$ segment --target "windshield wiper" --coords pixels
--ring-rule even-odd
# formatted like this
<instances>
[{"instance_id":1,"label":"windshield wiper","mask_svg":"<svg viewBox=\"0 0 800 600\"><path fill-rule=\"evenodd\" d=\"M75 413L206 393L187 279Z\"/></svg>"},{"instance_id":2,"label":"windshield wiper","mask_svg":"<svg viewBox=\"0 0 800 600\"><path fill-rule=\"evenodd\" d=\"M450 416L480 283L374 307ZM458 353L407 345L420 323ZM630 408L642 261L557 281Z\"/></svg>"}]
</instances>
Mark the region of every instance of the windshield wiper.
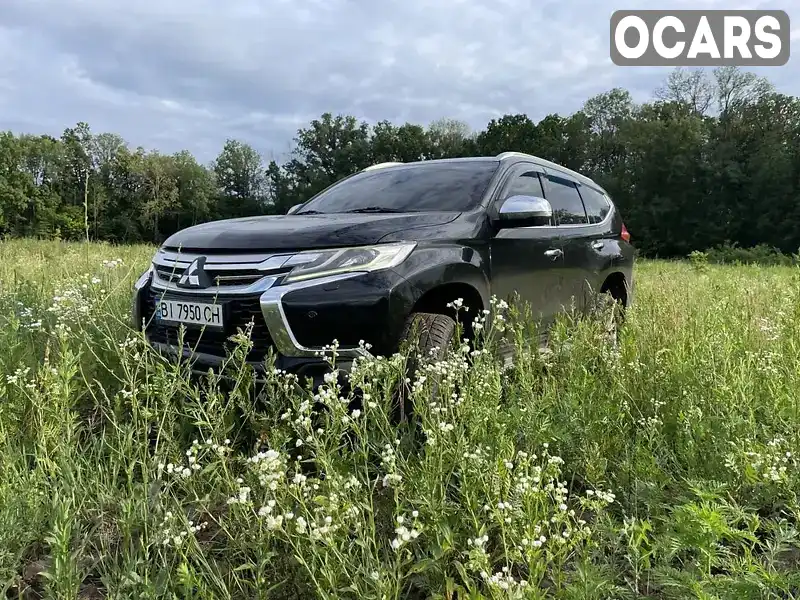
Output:
<instances>
[{"instance_id":1,"label":"windshield wiper","mask_svg":"<svg viewBox=\"0 0 800 600\"><path fill-rule=\"evenodd\" d=\"M314 210L305 210L307 211L303 211L295 213L295 215L301 215L320 214L324 214L320 211Z\"/></svg>"},{"instance_id":2,"label":"windshield wiper","mask_svg":"<svg viewBox=\"0 0 800 600\"><path fill-rule=\"evenodd\" d=\"M345 213L399 213L406 212L401 210L383 207L375 206L367 207L345 211Z\"/></svg>"}]
</instances>

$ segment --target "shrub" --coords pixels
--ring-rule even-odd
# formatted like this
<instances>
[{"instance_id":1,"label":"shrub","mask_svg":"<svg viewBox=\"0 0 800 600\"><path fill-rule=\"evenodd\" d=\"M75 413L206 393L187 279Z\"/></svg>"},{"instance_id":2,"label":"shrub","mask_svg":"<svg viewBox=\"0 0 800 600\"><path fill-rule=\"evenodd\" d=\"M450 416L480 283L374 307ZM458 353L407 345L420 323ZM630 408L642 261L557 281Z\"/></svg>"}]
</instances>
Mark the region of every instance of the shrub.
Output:
<instances>
[{"instance_id":1,"label":"shrub","mask_svg":"<svg viewBox=\"0 0 800 600\"><path fill-rule=\"evenodd\" d=\"M764 244L760 244L750 248L744 248L740 247L735 244L726 243L726 244L707 250L706 254L709 262L719 264L748 264L771 265L790 265L796 263L796 256L783 254L779 249Z\"/></svg>"}]
</instances>

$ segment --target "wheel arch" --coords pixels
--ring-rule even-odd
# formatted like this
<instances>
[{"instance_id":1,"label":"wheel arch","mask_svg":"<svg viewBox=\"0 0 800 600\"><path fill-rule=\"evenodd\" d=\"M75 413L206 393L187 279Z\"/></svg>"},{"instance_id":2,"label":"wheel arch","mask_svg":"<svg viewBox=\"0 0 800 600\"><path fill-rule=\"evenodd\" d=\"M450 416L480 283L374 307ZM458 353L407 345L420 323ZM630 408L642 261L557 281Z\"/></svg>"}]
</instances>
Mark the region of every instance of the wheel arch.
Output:
<instances>
[{"instance_id":1,"label":"wheel arch","mask_svg":"<svg viewBox=\"0 0 800 600\"><path fill-rule=\"evenodd\" d=\"M448 315L464 324L467 320L471 322L475 315L481 313L485 306L484 301L479 291L472 284L462 281L454 281L440 284L428 290L420 296L413 306L412 312L422 312ZM457 300L462 300L462 307L457 310L449 305ZM458 312L458 318L455 317Z\"/></svg>"},{"instance_id":2,"label":"wheel arch","mask_svg":"<svg viewBox=\"0 0 800 600\"><path fill-rule=\"evenodd\" d=\"M606 276L600 288L600 294L608 293L616 300L621 302L623 306L628 307L630 302L629 295L629 286L627 278L623 272L619 271L613 271Z\"/></svg>"}]
</instances>

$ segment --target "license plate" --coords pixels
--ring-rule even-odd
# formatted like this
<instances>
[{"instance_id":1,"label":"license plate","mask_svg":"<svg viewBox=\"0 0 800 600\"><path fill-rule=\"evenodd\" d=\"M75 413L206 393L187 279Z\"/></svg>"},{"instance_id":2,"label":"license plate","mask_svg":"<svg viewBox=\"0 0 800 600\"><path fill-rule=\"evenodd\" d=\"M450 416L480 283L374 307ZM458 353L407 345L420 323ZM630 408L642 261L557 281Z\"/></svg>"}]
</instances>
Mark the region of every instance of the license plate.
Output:
<instances>
[{"instance_id":1,"label":"license plate","mask_svg":"<svg viewBox=\"0 0 800 600\"><path fill-rule=\"evenodd\" d=\"M223 305L163 299L157 302L156 318L160 321L205 326L219 328L223 328Z\"/></svg>"}]
</instances>

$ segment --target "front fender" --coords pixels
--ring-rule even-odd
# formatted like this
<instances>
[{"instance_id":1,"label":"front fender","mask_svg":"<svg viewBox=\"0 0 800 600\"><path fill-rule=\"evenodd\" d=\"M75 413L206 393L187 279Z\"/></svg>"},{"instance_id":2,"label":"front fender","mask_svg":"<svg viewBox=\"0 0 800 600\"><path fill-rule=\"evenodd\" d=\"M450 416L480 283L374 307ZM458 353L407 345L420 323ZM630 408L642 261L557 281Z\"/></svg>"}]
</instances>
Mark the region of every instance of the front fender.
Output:
<instances>
[{"instance_id":1,"label":"front fender","mask_svg":"<svg viewBox=\"0 0 800 600\"><path fill-rule=\"evenodd\" d=\"M488 251L461 245L429 245L418 247L395 271L410 283L414 291L414 302L430 290L442 285L457 283L469 285L477 291L485 308L489 305L491 287L488 275Z\"/></svg>"}]
</instances>

